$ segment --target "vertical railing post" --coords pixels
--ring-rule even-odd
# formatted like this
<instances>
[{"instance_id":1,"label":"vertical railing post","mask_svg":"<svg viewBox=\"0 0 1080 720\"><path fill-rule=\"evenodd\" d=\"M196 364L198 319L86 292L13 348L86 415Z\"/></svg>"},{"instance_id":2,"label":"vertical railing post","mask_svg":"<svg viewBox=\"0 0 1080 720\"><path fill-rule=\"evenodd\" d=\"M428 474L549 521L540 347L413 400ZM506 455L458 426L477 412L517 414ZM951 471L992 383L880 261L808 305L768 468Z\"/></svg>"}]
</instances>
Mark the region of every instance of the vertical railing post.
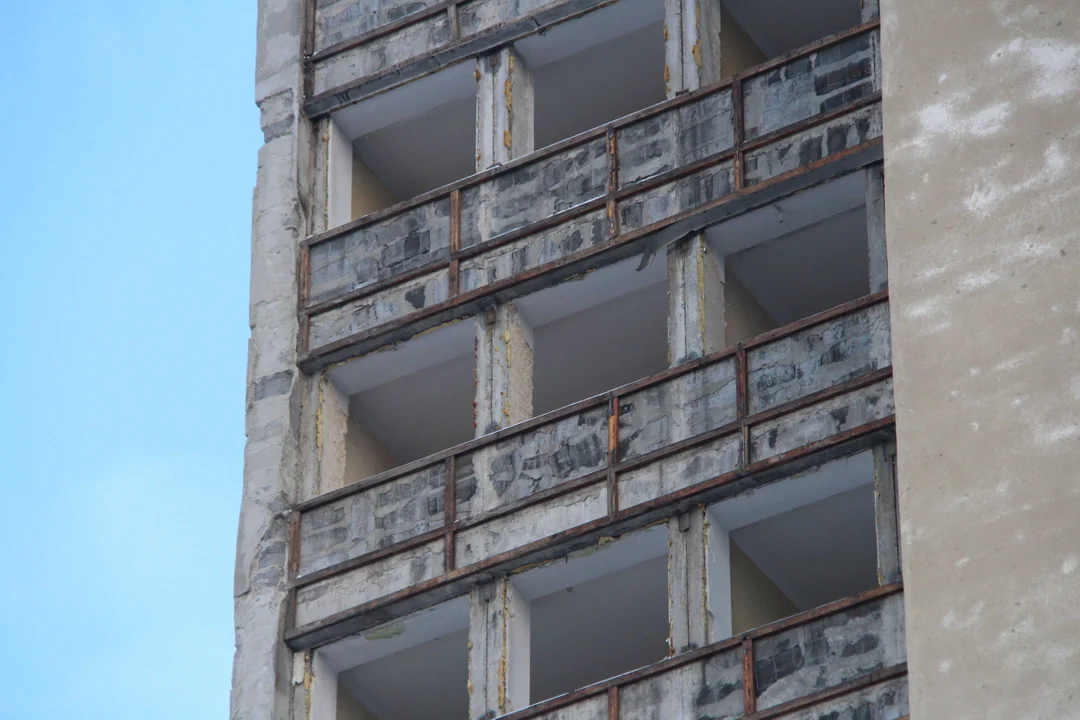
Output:
<instances>
[{"instance_id":1,"label":"vertical railing post","mask_svg":"<svg viewBox=\"0 0 1080 720\"><path fill-rule=\"evenodd\" d=\"M743 641L743 649L744 653L743 662L743 681L744 703L744 714L748 717L752 715L756 712L756 697L754 669L753 639L747 636Z\"/></svg>"},{"instance_id":2,"label":"vertical railing post","mask_svg":"<svg viewBox=\"0 0 1080 720\"><path fill-rule=\"evenodd\" d=\"M733 133L734 155L733 165L734 181L734 189L738 191L743 189L745 184L744 159L743 147L744 143L744 112L743 79L742 75L736 75L733 79L731 85L733 121Z\"/></svg>"},{"instance_id":3,"label":"vertical railing post","mask_svg":"<svg viewBox=\"0 0 1080 720\"><path fill-rule=\"evenodd\" d=\"M455 569L456 563L455 543L456 501L456 478L457 458L454 454L445 459L444 530L444 572L449 572Z\"/></svg>"},{"instance_id":4,"label":"vertical railing post","mask_svg":"<svg viewBox=\"0 0 1080 720\"><path fill-rule=\"evenodd\" d=\"M449 297L455 297L460 291L460 262L457 256L460 249L461 227L461 197L459 189L453 189L450 194L450 232L449 245L450 259L448 268L449 276L449 288L448 293Z\"/></svg>"}]
</instances>

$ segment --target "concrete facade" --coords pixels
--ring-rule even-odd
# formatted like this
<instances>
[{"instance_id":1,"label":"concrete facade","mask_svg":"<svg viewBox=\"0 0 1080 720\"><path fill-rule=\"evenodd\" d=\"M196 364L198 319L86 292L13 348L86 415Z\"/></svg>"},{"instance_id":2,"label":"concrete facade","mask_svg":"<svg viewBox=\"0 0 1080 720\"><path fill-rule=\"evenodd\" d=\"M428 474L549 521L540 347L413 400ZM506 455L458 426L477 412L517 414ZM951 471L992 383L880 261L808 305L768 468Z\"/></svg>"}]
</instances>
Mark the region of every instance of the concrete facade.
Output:
<instances>
[{"instance_id":1,"label":"concrete facade","mask_svg":"<svg viewBox=\"0 0 1080 720\"><path fill-rule=\"evenodd\" d=\"M256 93L264 135L253 202L251 329L243 499L237 545L232 716L235 720L593 720L755 717L874 720L1074 717L1080 560L1076 476L1080 396L1075 346L1077 243L1070 160L1080 152L1074 118L1080 108L1080 26L1068 3L1003 0L969 8L884 0L852 4L822 0L815 20L696 0L464 0L454 3L383 0L260 0ZM625 64L649 53L651 96L595 75L597 49ZM558 122L580 134L536 148ZM370 138L401 138L389 163Z\"/></svg>"},{"instance_id":2,"label":"concrete facade","mask_svg":"<svg viewBox=\"0 0 1080 720\"><path fill-rule=\"evenodd\" d=\"M886 193L889 275L895 343L899 487L911 676L912 717L1059 718L1077 717L1076 679L1080 670L1080 625L1075 621L1080 585L1077 466L1080 461L1076 279L1080 271L1078 191L1073 159L1080 156L1076 119L1080 106L1080 22L1073 2L993 2L968 5L882 0L885 82Z\"/></svg>"}]
</instances>

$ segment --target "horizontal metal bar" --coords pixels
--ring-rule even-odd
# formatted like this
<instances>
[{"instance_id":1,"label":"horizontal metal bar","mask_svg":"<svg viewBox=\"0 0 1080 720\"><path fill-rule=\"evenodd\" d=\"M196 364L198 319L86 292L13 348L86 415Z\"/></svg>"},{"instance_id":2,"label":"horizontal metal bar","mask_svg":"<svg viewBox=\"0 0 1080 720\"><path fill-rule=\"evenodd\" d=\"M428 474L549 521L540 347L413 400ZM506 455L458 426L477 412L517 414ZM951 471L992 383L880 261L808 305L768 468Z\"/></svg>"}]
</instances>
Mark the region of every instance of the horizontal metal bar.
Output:
<instances>
[{"instance_id":1,"label":"horizontal metal bar","mask_svg":"<svg viewBox=\"0 0 1080 720\"><path fill-rule=\"evenodd\" d=\"M747 720L766 720L802 710L832 699L837 698L907 675L907 663L901 663L890 667L879 669L846 682L800 698L764 710L760 710L750 716Z\"/></svg>"}]
</instances>

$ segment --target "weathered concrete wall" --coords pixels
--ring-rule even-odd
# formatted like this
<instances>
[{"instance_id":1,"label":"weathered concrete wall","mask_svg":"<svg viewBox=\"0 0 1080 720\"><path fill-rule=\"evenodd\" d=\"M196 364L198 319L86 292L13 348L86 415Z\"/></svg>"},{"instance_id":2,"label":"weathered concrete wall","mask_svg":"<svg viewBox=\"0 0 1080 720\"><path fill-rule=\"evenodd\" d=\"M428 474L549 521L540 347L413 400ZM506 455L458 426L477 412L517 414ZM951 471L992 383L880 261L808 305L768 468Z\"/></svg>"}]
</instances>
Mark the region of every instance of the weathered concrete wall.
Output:
<instances>
[{"instance_id":1,"label":"weathered concrete wall","mask_svg":"<svg viewBox=\"0 0 1080 720\"><path fill-rule=\"evenodd\" d=\"M620 691L619 720L667 720L677 718L684 720L708 720L743 716L743 652L741 647L706 659L630 685Z\"/></svg>"},{"instance_id":2,"label":"weathered concrete wall","mask_svg":"<svg viewBox=\"0 0 1080 720\"><path fill-rule=\"evenodd\" d=\"M363 34L436 4L438 0L317 0L315 4L316 9L315 20L315 50L319 51L336 44Z\"/></svg>"},{"instance_id":3,"label":"weathered concrete wall","mask_svg":"<svg viewBox=\"0 0 1080 720\"><path fill-rule=\"evenodd\" d=\"M556 261L569 255L601 245L610 238L610 227L605 210L601 209L571 220L535 235L496 248L490 252L462 261L460 267L461 292L475 290L508 279L527 271Z\"/></svg>"},{"instance_id":4,"label":"weathered concrete wall","mask_svg":"<svg viewBox=\"0 0 1080 720\"><path fill-rule=\"evenodd\" d=\"M601 485L587 487L526 508L518 512L498 518L461 532L458 537L456 547L456 565L463 567L603 517L607 511L607 488Z\"/></svg>"},{"instance_id":5,"label":"weathered concrete wall","mask_svg":"<svg viewBox=\"0 0 1080 720\"><path fill-rule=\"evenodd\" d=\"M728 78L752 66L765 62L767 57L725 7L721 4L720 11L719 51L720 57L720 77Z\"/></svg>"},{"instance_id":6,"label":"weathered concrete wall","mask_svg":"<svg viewBox=\"0 0 1080 720\"><path fill-rule=\"evenodd\" d=\"M353 81L394 67L449 42L451 38L451 30L447 15L440 13L419 23L413 24L360 46L336 55L316 64L314 68L314 92L318 94Z\"/></svg>"},{"instance_id":7,"label":"weathered concrete wall","mask_svg":"<svg viewBox=\"0 0 1080 720\"><path fill-rule=\"evenodd\" d=\"M449 282L448 271L438 271L367 296L312 317L309 328L309 347L316 348L373 328L448 299Z\"/></svg>"},{"instance_id":8,"label":"weathered concrete wall","mask_svg":"<svg viewBox=\"0 0 1080 720\"><path fill-rule=\"evenodd\" d=\"M906 658L904 647L904 612L902 596L893 595L848 609L759 640L754 643L754 678L758 709L763 710L836 685L880 669L892 667L904 662Z\"/></svg>"},{"instance_id":9,"label":"weathered concrete wall","mask_svg":"<svg viewBox=\"0 0 1080 720\"><path fill-rule=\"evenodd\" d=\"M730 90L724 90L620 129L617 133L618 182L621 187L731 148L734 136Z\"/></svg>"},{"instance_id":10,"label":"weathered concrete wall","mask_svg":"<svg viewBox=\"0 0 1080 720\"><path fill-rule=\"evenodd\" d=\"M300 0L262 0L259 4L255 99L260 108L264 143L259 152L253 207L250 325L245 429L244 480L237 540L234 591L236 638L230 710L231 720L286 720L290 713L293 658L282 642L286 611L286 570L288 518L300 470L298 444L301 405L310 381L296 370L296 307L299 243L308 230L305 199L311 188L301 184L298 167L310 158L308 127L301 114L300 43L302 12Z\"/></svg>"},{"instance_id":11,"label":"weathered concrete wall","mask_svg":"<svg viewBox=\"0 0 1080 720\"><path fill-rule=\"evenodd\" d=\"M707 444L696 447L633 470L619 473L618 480L620 508L628 508L671 493L737 469L741 461L741 442L738 435L730 435Z\"/></svg>"},{"instance_id":12,"label":"weathered concrete wall","mask_svg":"<svg viewBox=\"0 0 1080 720\"><path fill-rule=\"evenodd\" d=\"M747 139L752 139L860 99L880 89L880 80L877 61L878 35L876 31L857 36L748 80L744 87L744 125Z\"/></svg>"},{"instance_id":13,"label":"weathered concrete wall","mask_svg":"<svg viewBox=\"0 0 1080 720\"><path fill-rule=\"evenodd\" d=\"M449 258L450 220L450 202L448 197L424 204L312 247L310 251L310 301L317 303L430 264Z\"/></svg>"},{"instance_id":14,"label":"weathered concrete wall","mask_svg":"<svg viewBox=\"0 0 1080 720\"><path fill-rule=\"evenodd\" d=\"M749 351L747 356L750 413L760 412L825 389L890 365L891 358L888 305L881 303L810 328L797 334Z\"/></svg>"},{"instance_id":15,"label":"weathered concrete wall","mask_svg":"<svg viewBox=\"0 0 1080 720\"><path fill-rule=\"evenodd\" d=\"M320 620L332 615L436 577L444 571L444 552L442 539L371 563L349 573L331 577L300 589L297 594L297 626Z\"/></svg>"},{"instance_id":16,"label":"weathered concrete wall","mask_svg":"<svg viewBox=\"0 0 1080 720\"><path fill-rule=\"evenodd\" d=\"M461 196L462 225L461 232L461 246L469 246L545 219L558 212L566 210L601 196L606 192L607 176L607 157L605 141L601 138L524 166L462 191Z\"/></svg>"},{"instance_id":17,"label":"weathered concrete wall","mask_svg":"<svg viewBox=\"0 0 1080 720\"><path fill-rule=\"evenodd\" d=\"M780 418L753 426L750 432L750 462L758 462L871 422L888 417L894 413L892 383L891 379L848 393Z\"/></svg>"},{"instance_id":18,"label":"weathered concrete wall","mask_svg":"<svg viewBox=\"0 0 1080 720\"><path fill-rule=\"evenodd\" d=\"M394 205L399 201L363 161L360 157L354 154L352 161L352 175L351 188L352 196L350 221Z\"/></svg>"},{"instance_id":19,"label":"weathered concrete wall","mask_svg":"<svg viewBox=\"0 0 1080 720\"><path fill-rule=\"evenodd\" d=\"M313 572L444 526L446 466L440 463L431 467L303 513L300 526L300 573Z\"/></svg>"},{"instance_id":20,"label":"weathered concrete wall","mask_svg":"<svg viewBox=\"0 0 1080 720\"><path fill-rule=\"evenodd\" d=\"M811 708L778 716L778 720L900 720L909 716L908 683L906 676L883 683L816 705Z\"/></svg>"},{"instance_id":21,"label":"weathered concrete wall","mask_svg":"<svg viewBox=\"0 0 1080 720\"><path fill-rule=\"evenodd\" d=\"M600 696L589 699L579 703L537 716L536 720L607 720L608 714L607 697Z\"/></svg>"},{"instance_id":22,"label":"weathered concrete wall","mask_svg":"<svg viewBox=\"0 0 1080 720\"><path fill-rule=\"evenodd\" d=\"M668 218L681 212L699 207L711 201L729 194L733 191L734 184L733 163L725 162L633 196L617 204L622 232L634 230Z\"/></svg>"},{"instance_id":23,"label":"weathered concrete wall","mask_svg":"<svg viewBox=\"0 0 1080 720\"><path fill-rule=\"evenodd\" d=\"M723 284L724 304L724 344L730 346L761 334L778 327L777 323L729 268L725 267Z\"/></svg>"},{"instance_id":24,"label":"weathered concrete wall","mask_svg":"<svg viewBox=\"0 0 1080 720\"><path fill-rule=\"evenodd\" d=\"M460 458L458 462L456 495L458 519L465 519L507 504L588 474L607 466L607 412L605 407L599 407L509 438Z\"/></svg>"},{"instance_id":25,"label":"weathered concrete wall","mask_svg":"<svg viewBox=\"0 0 1080 720\"><path fill-rule=\"evenodd\" d=\"M853 112L759 149L747 153L745 161L745 185L750 186L810 164L881 136L882 132L881 107L876 104Z\"/></svg>"},{"instance_id":26,"label":"weathered concrete wall","mask_svg":"<svg viewBox=\"0 0 1080 720\"><path fill-rule=\"evenodd\" d=\"M882 0L888 253L896 377L899 482L913 718L1063 718L1076 716L1080 653L1077 599L1080 595L1080 376L1078 283L1080 275L1080 189L1075 170L1080 153L1080 15L1073 0L943 3L930 0Z\"/></svg>"},{"instance_id":27,"label":"weathered concrete wall","mask_svg":"<svg viewBox=\"0 0 1080 720\"><path fill-rule=\"evenodd\" d=\"M732 422L736 415L736 395L734 362L726 359L621 398L619 412L619 457L624 460L639 456L660 448Z\"/></svg>"}]
</instances>

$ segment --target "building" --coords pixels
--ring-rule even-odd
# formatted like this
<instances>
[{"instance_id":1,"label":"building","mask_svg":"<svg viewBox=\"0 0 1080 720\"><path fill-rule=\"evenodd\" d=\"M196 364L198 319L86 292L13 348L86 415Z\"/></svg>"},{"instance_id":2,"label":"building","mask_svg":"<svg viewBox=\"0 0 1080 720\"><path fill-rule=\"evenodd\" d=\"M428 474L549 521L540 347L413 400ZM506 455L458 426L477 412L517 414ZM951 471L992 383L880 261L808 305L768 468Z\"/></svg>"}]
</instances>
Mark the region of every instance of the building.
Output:
<instances>
[{"instance_id":1,"label":"building","mask_svg":"<svg viewBox=\"0 0 1080 720\"><path fill-rule=\"evenodd\" d=\"M382 720L762 718L863 720L1080 717L1080 410L1079 188L1074 167L1080 156L1080 19L1071 2L884 0L855 0L260 0L257 88L264 138L254 199L250 361L244 494L237 553L233 720Z\"/></svg>"}]
</instances>

